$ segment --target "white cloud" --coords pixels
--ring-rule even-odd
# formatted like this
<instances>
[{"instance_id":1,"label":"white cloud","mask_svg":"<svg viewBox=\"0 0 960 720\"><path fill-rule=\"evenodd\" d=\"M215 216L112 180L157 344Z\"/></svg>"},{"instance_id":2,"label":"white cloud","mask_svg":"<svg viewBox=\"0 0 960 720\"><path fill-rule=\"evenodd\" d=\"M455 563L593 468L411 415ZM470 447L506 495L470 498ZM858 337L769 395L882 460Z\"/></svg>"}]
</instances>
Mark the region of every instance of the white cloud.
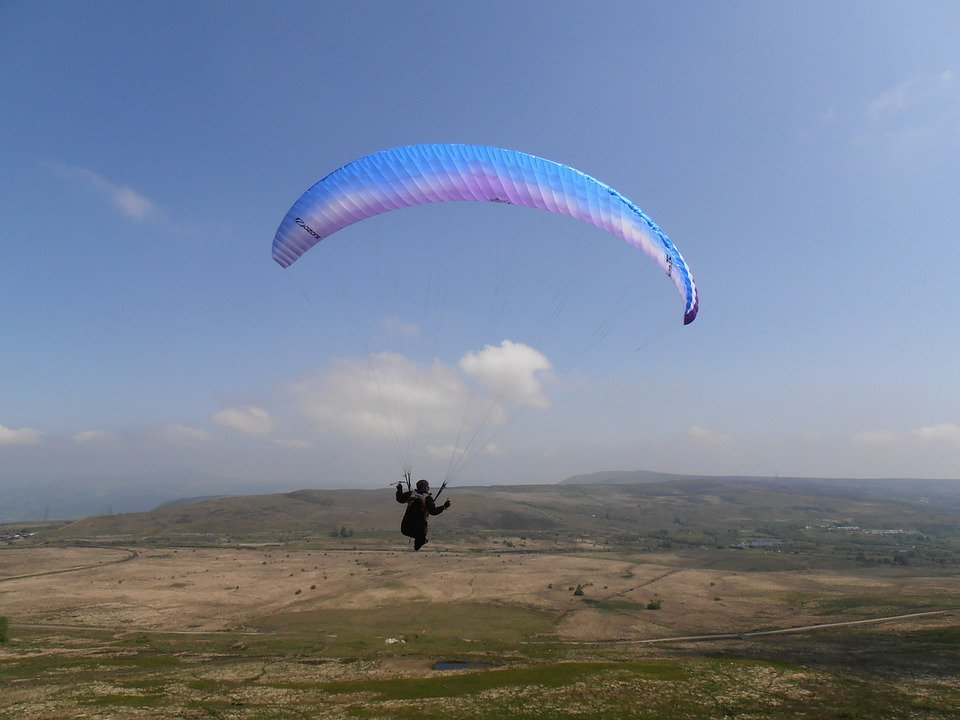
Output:
<instances>
[{"instance_id":1,"label":"white cloud","mask_svg":"<svg viewBox=\"0 0 960 720\"><path fill-rule=\"evenodd\" d=\"M40 443L43 435L40 431L30 428L13 429L0 425L0 446L27 445L34 445Z\"/></svg>"},{"instance_id":2,"label":"white cloud","mask_svg":"<svg viewBox=\"0 0 960 720\"><path fill-rule=\"evenodd\" d=\"M456 446L449 444L440 446L436 445L426 445L425 449L428 455L432 458L445 461L449 461L452 457L458 464L462 464L466 459L493 457L502 457L504 452L496 443L490 442L480 448L475 450L465 450L463 446Z\"/></svg>"},{"instance_id":3,"label":"white cloud","mask_svg":"<svg viewBox=\"0 0 960 720\"><path fill-rule=\"evenodd\" d=\"M93 445L111 442L117 439L113 433L99 430L90 430L75 434L71 438L73 442L83 445Z\"/></svg>"},{"instance_id":4,"label":"white cloud","mask_svg":"<svg viewBox=\"0 0 960 720\"><path fill-rule=\"evenodd\" d=\"M924 442L951 443L960 443L960 426L952 423L941 423L936 425L923 427L911 431L911 436Z\"/></svg>"},{"instance_id":5,"label":"white cloud","mask_svg":"<svg viewBox=\"0 0 960 720\"><path fill-rule=\"evenodd\" d=\"M120 185L112 182L95 172L87 168L43 161L42 165L65 177L79 181L92 188L111 201L118 210L126 216L134 220L143 221L154 219L161 215L155 202L125 185Z\"/></svg>"},{"instance_id":6,"label":"white cloud","mask_svg":"<svg viewBox=\"0 0 960 720\"><path fill-rule=\"evenodd\" d=\"M227 408L212 416L212 420L217 424L231 429L244 435L268 435L274 427L274 422L270 415L265 409L250 405L239 408Z\"/></svg>"},{"instance_id":7,"label":"white cloud","mask_svg":"<svg viewBox=\"0 0 960 720\"><path fill-rule=\"evenodd\" d=\"M960 427L956 424L947 422L934 425L921 427L907 432L898 432L886 430L863 431L852 436L852 441L858 444L879 446L898 447L905 450L912 444L921 443L955 443L960 444Z\"/></svg>"},{"instance_id":8,"label":"white cloud","mask_svg":"<svg viewBox=\"0 0 960 720\"><path fill-rule=\"evenodd\" d=\"M456 448L451 444L440 446L428 444L425 448L428 455L433 458L441 460L448 460L462 448Z\"/></svg>"},{"instance_id":9,"label":"white cloud","mask_svg":"<svg viewBox=\"0 0 960 720\"><path fill-rule=\"evenodd\" d=\"M489 400L471 393L464 381L454 370L437 361L428 367L421 366L399 354L386 352L366 358L335 359L324 373L294 385L291 389L296 398L297 408L323 431L355 436L388 439L395 435L402 442L419 431L423 439L447 435L463 421L466 427L476 427L486 418L490 423L499 424L506 419L505 412Z\"/></svg>"},{"instance_id":10,"label":"white cloud","mask_svg":"<svg viewBox=\"0 0 960 720\"><path fill-rule=\"evenodd\" d=\"M874 123L879 123L890 119L912 108L920 105L932 98L943 93L951 86L954 76L952 70L946 70L936 75L919 77L900 83L883 92L868 104L866 113L869 120Z\"/></svg>"},{"instance_id":11,"label":"white cloud","mask_svg":"<svg viewBox=\"0 0 960 720\"><path fill-rule=\"evenodd\" d=\"M202 429L178 424L172 424L164 427L157 431L156 436L163 442L171 445L180 446L194 446L213 442L214 438L208 433Z\"/></svg>"},{"instance_id":12,"label":"white cloud","mask_svg":"<svg viewBox=\"0 0 960 720\"><path fill-rule=\"evenodd\" d=\"M550 403L544 391L542 381L551 379L552 364L542 353L525 344L505 340L498 346L487 345L477 353L469 352L460 360L460 368L478 381L480 385L493 394L497 402L505 402L541 410L549 409Z\"/></svg>"},{"instance_id":13,"label":"white cloud","mask_svg":"<svg viewBox=\"0 0 960 720\"><path fill-rule=\"evenodd\" d=\"M270 442L276 445L289 449L302 450L310 449L314 447L312 443L301 439L275 439Z\"/></svg>"},{"instance_id":14,"label":"white cloud","mask_svg":"<svg viewBox=\"0 0 960 720\"><path fill-rule=\"evenodd\" d=\"M402 454L425 452L432 458L441 460L462 456L466 447L475 456L495 456L502 452L489 442L513 413L524 408L545 409L549 407L542 383L543 377L549 377L550 363L543 355L529 346L507 340L497 347L490 346L465 354L457 369L438 361L422 365L397 353L385 352L366 358L342 358L334 360L324 371L290 387L296 409L311 421L323 433L382 443L394 443ZM473 387L464 373L474 379Z\"/></svg>"},{"instance_id":15,"label":"white cloud","mask_svg":"<svg viewBox=\"0 0 960 720\"><path fill-rule=\"evenodd\" d=\"M735 444L735 438L730 435L716 432L700 426L695 425L689 428L686 433L688 437L702 444L715 447L727 447Z\"/></svg>"},{"instance_id":16,"label":"white cloud","mask_svg":"<svg viewBox=\"0 0 960 720\"><path fill-rule=\"evenodd\" d=\"M496 457L500 457L504 455L504 452L497 444L490 442L483 447L481 451L482 454L491 456Z\"/></svg>"},{"instance_id":17,"label":"white cloud","mask_svg":"<svg viewBox=\"0 0 960 720\"><path fill-rule=\"evenodd\" d=\"M865 105L860 116L860 122L850 129L853 146L874 152L879 150L883 153L880 157L894 160L900 163L914 163L918 157L931 152L943 153L949 148L956 148L958 136L956 130L960 109L956 101L955 78L953 70L945 70L939 73L914 78L890 87Z\"/></svg>"}]
</instances>

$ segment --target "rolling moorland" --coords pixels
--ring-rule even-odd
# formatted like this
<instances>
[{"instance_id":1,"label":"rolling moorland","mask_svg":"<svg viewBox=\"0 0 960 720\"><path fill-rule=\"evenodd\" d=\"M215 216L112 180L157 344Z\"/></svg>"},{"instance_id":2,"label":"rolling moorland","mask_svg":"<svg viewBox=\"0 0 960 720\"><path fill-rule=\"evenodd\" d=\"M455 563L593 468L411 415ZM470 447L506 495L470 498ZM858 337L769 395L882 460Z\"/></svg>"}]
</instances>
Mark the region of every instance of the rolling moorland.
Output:
<instances>
[{"instance_id":1,"label":"rolling moorland","mask_svg":"<svg viewBox=\"0 0 960 720\"><path fill-rule=\"evenodd\" d=\"M390 490L313 490L166 504L151 512L4 526L0 534L21 536L0 544L0 615L9 620L8 639L0 648L0 718L135 717L153 718L422 717L672 717L947 718L960 706L960 483L924 481L827 481L765 478L611 477L609 473L554 485L451 489L452 509L432 522L430 544L415 555L397 530L401 509Z\"/></svg>"}]
</instances>

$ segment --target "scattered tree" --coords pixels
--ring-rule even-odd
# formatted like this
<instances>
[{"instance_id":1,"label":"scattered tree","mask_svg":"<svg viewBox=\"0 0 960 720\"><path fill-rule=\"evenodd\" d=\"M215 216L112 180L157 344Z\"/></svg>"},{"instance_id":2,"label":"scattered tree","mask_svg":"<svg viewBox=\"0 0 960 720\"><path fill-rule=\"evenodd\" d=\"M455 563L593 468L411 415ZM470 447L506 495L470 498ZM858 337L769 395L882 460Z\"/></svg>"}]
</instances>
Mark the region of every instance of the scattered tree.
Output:
<instances>
[{"instance_id":1,"label":"scattered tree","mask_svg":"<svg viewBox=\"0 0 960 720\"><path fill-rule=\"evenodd\" d=\"M0 616L0 643L6 643L9 639L9 623L7 618L3 616Z\"/></svg>"}]
</instances>

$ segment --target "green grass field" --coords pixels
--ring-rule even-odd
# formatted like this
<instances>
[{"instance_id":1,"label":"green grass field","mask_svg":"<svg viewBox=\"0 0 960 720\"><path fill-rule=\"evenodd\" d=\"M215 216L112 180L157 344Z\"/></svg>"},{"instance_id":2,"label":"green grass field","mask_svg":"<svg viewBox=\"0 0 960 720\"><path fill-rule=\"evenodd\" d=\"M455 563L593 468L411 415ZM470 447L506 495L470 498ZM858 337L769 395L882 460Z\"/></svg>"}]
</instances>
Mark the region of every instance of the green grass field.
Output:
<instances>
[{"instance_id":1,"label":"green grass field","mask_svg":"<svg viewBox=\"0 0 960 720\"><path fill-rule=\"evenodd\" d=\"M16 642L17 658L5 654L0 670L4 690L0 718L182 718L223 717L253 719L300 717L321 718L500 718L504 720L543 718L852 718L952 718L960 702L960 688L956 677L879 675L813 667L783 661L670 657L645 660L534 660L515 656L499 658L500 666L489 670L434 673L414 655L403 663L392 657L318 659L296 640L225 644L224 638L186 638L162 642L133 638L85 656L83 649L97 647L102 639L73 636L74 651L30 656L43 649L50 639L24 636ZM957 648L960 638L955 627L929 639Z\"/></svg>"}]
</instances>

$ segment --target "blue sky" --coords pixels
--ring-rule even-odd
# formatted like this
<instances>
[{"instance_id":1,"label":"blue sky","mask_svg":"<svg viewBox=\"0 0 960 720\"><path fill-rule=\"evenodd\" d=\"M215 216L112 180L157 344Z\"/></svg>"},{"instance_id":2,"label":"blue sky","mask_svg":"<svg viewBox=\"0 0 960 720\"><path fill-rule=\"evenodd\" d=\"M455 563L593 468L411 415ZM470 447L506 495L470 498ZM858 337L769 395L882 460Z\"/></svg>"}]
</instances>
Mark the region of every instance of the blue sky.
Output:
<instances>
[{"instance_id":1,"label":"blue sky","mask_svg":"<svg viewBox=\"0 0 960 720\"><path fill-rule=\"evenodd\" d=\"M189 471L278 485L375 484L399 471L389 439L350 420L370 415L367 353L393 352L385 376L401 384L407 371L441 395L414 471L442 475L444 447L455 440L455 401L485 390L464 369L486 343L522 343L538 354L497 356L518 366L528 394L496 412L492 426L520 412L459 477L459 481L546 481L609 467L712 473L957 477L960 472L960 339L957 327L960 203L960 10L955 3L734 4L422 3L100 3L11 3L0 6L0 465L0 478ZM575 221L511 207L428 207L393 213L349 228L284 272L270 260L270 241L283 214L311 183L348 161L383 148L425 142L463 142L515 148L573 165L619 189L651 214L683 251L702 290L701 316L686 329L670 282L612 238ZM585 247L599 248L549 335L538 333L536 318ZM616 333L571 367L561 360L583 346L592 320L620 311ZM495 333L486 333L492 294L513 293ZM380 314L384 296L398 301Z\"/></svg>"}]
</instances>

